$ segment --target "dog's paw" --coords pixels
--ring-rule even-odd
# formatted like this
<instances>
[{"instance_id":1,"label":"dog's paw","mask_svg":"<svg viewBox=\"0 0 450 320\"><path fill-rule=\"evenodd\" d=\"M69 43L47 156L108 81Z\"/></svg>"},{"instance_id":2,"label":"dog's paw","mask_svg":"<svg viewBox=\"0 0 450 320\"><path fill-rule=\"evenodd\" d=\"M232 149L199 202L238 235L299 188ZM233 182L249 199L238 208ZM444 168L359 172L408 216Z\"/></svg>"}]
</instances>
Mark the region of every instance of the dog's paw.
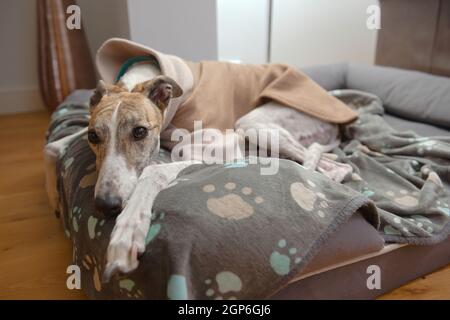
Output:
<instances>
[{"instance_id":1,"label":"dog's paw","mask_svg":"<svg viewBox=\"0 0 450 320\"><path fill-rule=\"evenodd\" d=\"M103 282L108 282L115 273L128 273L136 269L139 264L138 258L145 250L145 241L150 221L148 218L142 218L137 220L133 219L127 219L126 215L118 216L116 224L112 232L110 242L107 251L107 261L104 273L102 278Z\"/></svg>"}]
</instances>

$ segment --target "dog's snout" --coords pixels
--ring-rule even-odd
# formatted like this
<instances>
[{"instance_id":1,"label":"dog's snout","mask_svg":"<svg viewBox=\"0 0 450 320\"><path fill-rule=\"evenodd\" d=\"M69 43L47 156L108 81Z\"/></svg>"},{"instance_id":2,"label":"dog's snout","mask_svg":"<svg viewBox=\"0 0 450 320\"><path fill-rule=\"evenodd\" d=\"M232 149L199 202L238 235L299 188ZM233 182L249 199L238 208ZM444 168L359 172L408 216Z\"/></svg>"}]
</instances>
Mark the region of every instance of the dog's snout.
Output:
<instances>
[{"instance_id":1,"label":"dog's snout","mask_svg":"<svg viewBox=\"0 0 450 320\"><path fill-rule=\"evenodd\" d=\"M122 210L122 200L117 197L113 197L108 196L104 197L96 197L95 200L95 209L106 217L116 217Z\"/></svg>"}]
</instances>

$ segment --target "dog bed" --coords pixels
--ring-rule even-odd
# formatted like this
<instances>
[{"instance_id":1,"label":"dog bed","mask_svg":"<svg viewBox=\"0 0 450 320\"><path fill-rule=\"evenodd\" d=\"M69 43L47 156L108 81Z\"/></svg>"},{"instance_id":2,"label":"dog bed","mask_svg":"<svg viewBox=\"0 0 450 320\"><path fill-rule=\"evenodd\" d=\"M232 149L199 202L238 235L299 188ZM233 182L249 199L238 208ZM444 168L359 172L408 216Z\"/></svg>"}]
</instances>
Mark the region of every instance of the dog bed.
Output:
<instances>
[{"instance_id":1,"label":"dog bed","mask_svg":"<svg viewBox=\"0 0 450 320\"><path fill-rule=\"evenodd\" d=\"M387 268L399 260L383 258L389 256L399 257L399 252L415 250L413 245L430 245L417 248L419 260L425 249L446 246L449 229L449 169L450 149L447 145L450 114L450 79L386 68L342 64L305 69L306 73L328 90L360 111L360 119L343 130L351 142L343 145L336 152L341 159L355 167L355 172L342 186L332 183L319 174L309 172L293 161L281 160L279 174L263 179L258 173L259 167L243 162L220 165L188 167L178 177L175 185L159 194L154 206L154 216L147 240L147 248L136 271L114 278L108 285L100 282L107 245L114 221L96 218L93 207L93 187L96 179L95 161L84 136L72 143L57 163L60 216L66 233L74 245L74 261L82 269L82 287L90 298L185 298L246 299L276 297L288 297L282 290L289 290L291 298L349 297L370 298L392 288L392 283L376 291L347 295L348 286L335 286L333 296L305 290L318 275L329 275L364 261L380 261ZM53 114L48 133L49 143L87 126L89 91L78 91L71 95ZM411 132L402 132L392 129L387 122L402 130L413 120L422 122L424 137L438 133L438 137L426 138ZM425 272L448 263L450 258L420 262L431 266ZM405 268L400 279L406 281L419 274ZM162 149L159 157L162 162L170 162L170 154ZM387 246L383 243L408 243L407 248ZM365 285L367 277L359 280L358 286ZM383 116L383 107L390 114ZM305 199L300 194L312 195Z\"/></svg>"}]
</instances>

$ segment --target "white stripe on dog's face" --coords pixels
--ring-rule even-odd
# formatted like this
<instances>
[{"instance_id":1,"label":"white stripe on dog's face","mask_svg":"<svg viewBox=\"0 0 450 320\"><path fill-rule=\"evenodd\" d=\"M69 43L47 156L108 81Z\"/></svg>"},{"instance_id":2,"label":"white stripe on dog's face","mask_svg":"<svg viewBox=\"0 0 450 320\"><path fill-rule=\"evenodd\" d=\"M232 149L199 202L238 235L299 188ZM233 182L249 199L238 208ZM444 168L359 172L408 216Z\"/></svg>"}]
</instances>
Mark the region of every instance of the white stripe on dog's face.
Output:
<instances>
[{"instance_id":1,"label":"white stripe on dog's face","mask_svg":"<svg viewBox=\"0 0 450 320\"><path fill-rule=\"evenodd\" d=\"M95 153L98 173L98 178L95 188L95 198L115 202L119 201L122 209L132 192L143 169L148 166L153 155L159 153L159 134L162 121L162 117L158 109L147 99L142 94L125 92L109 96L105 96L92 112L89 127L89 132L94 132L98 139L98 143L89 143ZM141 128L146 134L141 138L137 139L135 134L136 128Z\"/></svg>"},{"instance_id":2,"label":"white stripe on dog's face","mask_svg":"<svg viewBox=\"0 0 450 320\"><path fill-rule=\"evenodd\" d=\"M109 138L107 142L106 153L98 174L98 181L95 188L95 198L105 198L107 193L114 198L122 199L120 200L123 201L129 198L129 195L133 190L137 180L137 173L134 168L127 165L125 156L119 152L117 140L119 139L119 134L118 130L119 126L119 121L118 117L119 111L122 101L119 101L113 111L110 123L108 124Z\"/></svg>"}]
</instances>

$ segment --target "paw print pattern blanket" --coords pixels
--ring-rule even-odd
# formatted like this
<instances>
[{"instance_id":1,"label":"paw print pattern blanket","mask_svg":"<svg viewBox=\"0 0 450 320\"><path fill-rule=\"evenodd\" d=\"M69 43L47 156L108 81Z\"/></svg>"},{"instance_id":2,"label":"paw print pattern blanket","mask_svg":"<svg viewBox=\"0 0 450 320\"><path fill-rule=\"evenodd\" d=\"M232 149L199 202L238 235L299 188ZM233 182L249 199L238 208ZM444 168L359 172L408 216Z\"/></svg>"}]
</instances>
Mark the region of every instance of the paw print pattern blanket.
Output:
<instances>
[{"instance_id":1,"label":"paw print pattern blanket","mask_svg":"<svg viewBox=\"0 0 450 320\"><path fill-rule=\"evenodd\" d=\"M340 184L334 183L318 173L306 170L300 164L287 160L280 160L280 169L276 175L268 176L260 175L260 166L244 161L222 165L194 165L182 171L168 189L161 192L155 201L151 225L146 240L146 252L141 256L139 268L130 274L116 276L107 285L101 282L105 261L105 255L114 221L101 219L94 214L93 196L96 179L95 160L84 137L72 142L57 162L58 188L60 215L64 230L73 243L74 261L82 270L82 287L90 298L141 299L255 299L268 297L286 285L301 272L331 235L358 210L380 233L386 241L424 245L439 242L448 236L450 228L450 137L420 137L412 132L397 132L384 122L382 102L376 97L362 92L343 90L332 92L336 96L359 111L359 120L343 128L345 138L341 146L335 150L338 160L350 164L355 171ZM69 101L59 107L53 116L48 133L48 141L55 141L86 126L88 118L88 104ZM170 154L162 150L158 158L162 162L170 162Z\"/></svg>"}]
</instances>

